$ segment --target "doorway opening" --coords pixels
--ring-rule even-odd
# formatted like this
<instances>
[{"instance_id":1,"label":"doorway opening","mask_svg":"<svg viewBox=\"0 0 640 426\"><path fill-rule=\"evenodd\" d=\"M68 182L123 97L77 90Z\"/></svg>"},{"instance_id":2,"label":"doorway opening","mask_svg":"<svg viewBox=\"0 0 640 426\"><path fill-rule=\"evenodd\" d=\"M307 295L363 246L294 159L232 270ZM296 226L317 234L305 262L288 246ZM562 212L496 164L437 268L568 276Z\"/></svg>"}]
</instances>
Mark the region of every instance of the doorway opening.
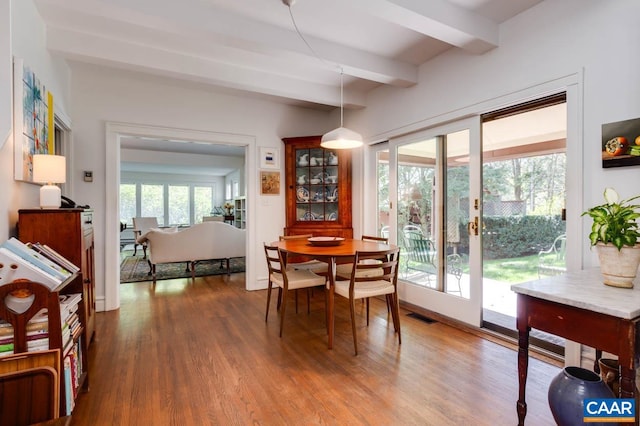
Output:
<instances>
[{"instance_id":1,"label":"doorway opening","mask_svg":"<svg viewBox=\"0 0 640 426\"><path fill-rule=\"evenodd\" d=\"M106 194L107 204L114 207L106 210L105 215L105 295L103 300L98 300L98 310L111 310L119 308L120 294L120 260L119 243L121 230L119 208L121 143L124 138L149 138L164 141L194 141L200 144L237 146L245 151L242 177L253 164L251 157L255 143L255 136L243 135L171 128L117 123L107 123L106 130ZM247 185L246 200L252 199L254 190L251 185ZM252 250L247 250L246 264L251 264ZM247 282L251 282L253 271L247 267ZM247 223L247 239L251 238L251 223ZM249 202L246 207L249 214L253 208Z\"/></svg>"},{"instance_id":2,"label":"doorway opening","mask_svg":"<svg viewBox=\"0 0 640 426\"><path fill-rule=\"evenodd\" d=\"M483 151L482 182L483 198L482 213L483 296L482 327L516 338L516 295L510 289L511 285L553 275L563 274L567 271L565 255L566 241L565 202L567 115L566 93L562 93L482 115L482 141ZM564 355L564 339L538 332L532 332L532 344L560 355Z\"/></svg>"}]
</instances>

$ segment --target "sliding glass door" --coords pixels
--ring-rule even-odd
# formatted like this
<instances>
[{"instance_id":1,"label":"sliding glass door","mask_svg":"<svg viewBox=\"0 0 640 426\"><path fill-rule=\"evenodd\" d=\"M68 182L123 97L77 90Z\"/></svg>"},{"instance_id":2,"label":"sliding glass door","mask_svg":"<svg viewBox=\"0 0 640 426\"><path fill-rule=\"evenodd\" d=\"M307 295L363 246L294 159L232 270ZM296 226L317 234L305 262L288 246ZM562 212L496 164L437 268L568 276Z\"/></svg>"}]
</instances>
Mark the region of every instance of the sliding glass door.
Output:
<instances>
[{"instance_id":1,"label":"sliding glass door","mask_svg":"<svg viewBox=\"0 0 640 426\"><path fill-rule=\"evenodd\" d=\"M388 229L393 238L402 248L404 258L400 270L400 296L406 302L479 326L481 317L481 273L480 236L478 232L481 179L480 175L479 134L479 118L475 117L389 141L388 159L389 189ZM378 159L378 170L383 170Z\"/></svg>"}]
</instances>

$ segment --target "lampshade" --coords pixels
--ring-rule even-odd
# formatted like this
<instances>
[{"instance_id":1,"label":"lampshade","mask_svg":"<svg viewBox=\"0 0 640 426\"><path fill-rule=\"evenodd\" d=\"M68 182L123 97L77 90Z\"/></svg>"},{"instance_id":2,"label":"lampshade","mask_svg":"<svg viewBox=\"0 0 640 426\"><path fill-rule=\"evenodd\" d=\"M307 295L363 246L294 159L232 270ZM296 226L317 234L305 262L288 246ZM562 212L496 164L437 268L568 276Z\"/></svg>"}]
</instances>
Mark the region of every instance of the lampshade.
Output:
<instances>
[{"instance_id":1,"label":"lampshade","mask_svg":"<svg viewBox=\"0 0 640 426\"><path fill-rule=\"evenodd\" d=\"M321 141L321 147L329 149L349 149L359 147L363 145L363 140L361 134L344 127L339 127L323 135Z\"/></svg>"},{"instance_id":2,"label":"lampshade","mask_svg":"<svg viewBox=\"0 0 640 426\"><path fill-rule=\"evenodd\" d=\"M343 96L344 87L343 80L343 71L340 67L340 90L341 88L340 97L340 127L337 128L323 135L321 141L321 147L328 149L350 149L359 147L363 145L363 140L360 134L347 128L343 127L343 117L344 113Z\"/></svg>"},{"instance_id":3,"label":"lampshade","mask_svg":"<svg viewBox=\"0 0 640 426\"><path fill-rule=\"evenodd\" d=\"M47 183L40 190L40 208L59 208L61 204L61 189L53 184L54 183L64 183L66 180L66 162L64 156L54 155L45 155L37 154L33 156L33 181L39 183Z\"/></svg>"}]
</instances>

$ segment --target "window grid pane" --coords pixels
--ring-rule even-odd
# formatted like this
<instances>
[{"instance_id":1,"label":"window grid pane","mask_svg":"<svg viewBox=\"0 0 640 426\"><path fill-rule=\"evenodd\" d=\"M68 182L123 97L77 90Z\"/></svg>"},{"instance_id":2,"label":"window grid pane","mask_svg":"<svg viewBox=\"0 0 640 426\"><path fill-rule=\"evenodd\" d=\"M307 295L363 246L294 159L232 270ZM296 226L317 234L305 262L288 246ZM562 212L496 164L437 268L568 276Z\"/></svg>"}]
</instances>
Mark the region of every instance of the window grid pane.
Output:
<instances>
[{"instance_id":1,"label":"window grid pane","mask_svg":"<svg viewBox=\"0 0 640 426\"><path fill-rule=\"evenodd\" d=\"M213 187L205 187L195 186L194 189L194 223L198 223L202 222L203 216L208 216L212 214L213 208Z\"/></svg>"},{"instance_id":2,"label":"window grid pane","mask_svg":"<svg viewBox=\"0 0 640 426\"><path fill-rule=\"evenodd\" d=\"M168 189L169 205L169 225L186 225L190 224L189 215L190 210L189 208L190 204L189 199L189 186L180 186L170 185Z\"/></svg>"},{"instance_id":3,"label":"window grid pane","mask_svg":"<svg viewBox=\"0 0 640 426\"><path fill-rule=\"evenodd\" d=\"M132 218L136 216L136 184L120 184L120 222L125 223L132 228Z\"/></svg>"},{"instance_id":4,"label":"window grid pane","mask_svg":"<svg viewBox=\"0 0 640 426\"><path fill-rule=\"evenodd\" d=\"M141 217L156 217L158 221L159 225L165 225L164 206L164 185L160 184L141 184Z\"/></svg>"}]
</instances>

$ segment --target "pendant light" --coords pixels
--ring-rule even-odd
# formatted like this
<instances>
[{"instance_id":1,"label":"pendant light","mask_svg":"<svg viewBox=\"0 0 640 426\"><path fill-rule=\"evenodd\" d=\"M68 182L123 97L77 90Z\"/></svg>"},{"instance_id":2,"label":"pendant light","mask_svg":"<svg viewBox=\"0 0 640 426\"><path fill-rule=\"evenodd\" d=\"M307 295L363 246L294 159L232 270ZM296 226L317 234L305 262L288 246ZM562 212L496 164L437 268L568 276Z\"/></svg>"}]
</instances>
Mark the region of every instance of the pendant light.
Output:
<instances>
[{"instance_id":1,"label":"pendant light","mask_svg":"<svg viewBox=\"0 0 640 426\"><path fill-rule=\"evenodd\" d=\"M321 141L321 147L329 149L350 149L359 147L363 145L363 140L360 134L343 126L343 71L341 66L340 71L340 127L337 128L323 135Z\"/></svg>"},{"instance_id":2,"label":"pendant light","mask_svg":"<svg viewBox=\"0 0 640 426\"><path fill-rule=\"evenodd\" d=\"M359 147L363 145L363 139L360 134L343 126L343 117L344 113L343 98L343 68L339 65L340 75L340 127L337 128L323 135L321 139L321 147L328 149L350 149ZM297 33L310 50L317 58L326 63L326 61L317 54L304 37L299 30L295 21L291 8L296 0L281 0L289 9L292 22Z\"/></svg>"}]
</instances>

